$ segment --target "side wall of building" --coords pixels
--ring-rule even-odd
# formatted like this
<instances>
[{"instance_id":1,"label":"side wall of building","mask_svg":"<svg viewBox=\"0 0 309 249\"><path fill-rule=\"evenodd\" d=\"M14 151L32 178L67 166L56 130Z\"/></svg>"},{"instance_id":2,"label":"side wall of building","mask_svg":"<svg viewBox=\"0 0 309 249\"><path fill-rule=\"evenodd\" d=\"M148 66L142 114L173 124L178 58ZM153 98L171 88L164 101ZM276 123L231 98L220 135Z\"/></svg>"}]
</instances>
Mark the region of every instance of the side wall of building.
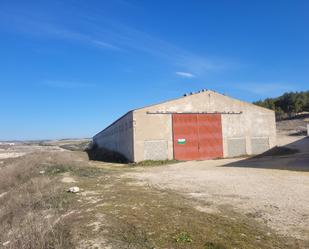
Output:
<instances>
[{"instance_id":1,"label":"side wall of building","mask_svg":"<svg viewBox=\"0 0 309 249\"><path fill-rule=\"evenodd\" d=\"M227 113L222 115L222 128L224 157L231 157L246 154L258 154L276 145L276 136L275 115L273 111L269 110L210 91L204 92L144 108L135 110L133 115L134 123L134 147L135 161L140 161L150 159L156 160L161 159L173 159L172 118L172 114L160 114L157 112L177 112L181 113L186 112L214 112Z\"/></svg>"},{"instance_id":2,"label":"side wall of building","mask_svg":"<svg viewBox=\"0 0 309 249\"><path fill-rule=\"evenodd\" d=\"M134 160L133 134L133 112L129 112L114 123L93 137L93 142L98 145L99 148L103 148L111 151L119 153L127 158L127 160L133 162Z\"/></svg>"},{"instance_id":3,"label":"side wall of building","mask_svg":"<svg viewBox=\"0 0 309 249\"><path fill-rule=\"evenodd\" d=\"M159 114L147 114L146 111L138 110L140 111L134 111L133 118L134 116L134 145L135 161L152 160L158 160L173 159L173 149L172 126L172 120L171 115Z\"/></svg>"}]
</instances>

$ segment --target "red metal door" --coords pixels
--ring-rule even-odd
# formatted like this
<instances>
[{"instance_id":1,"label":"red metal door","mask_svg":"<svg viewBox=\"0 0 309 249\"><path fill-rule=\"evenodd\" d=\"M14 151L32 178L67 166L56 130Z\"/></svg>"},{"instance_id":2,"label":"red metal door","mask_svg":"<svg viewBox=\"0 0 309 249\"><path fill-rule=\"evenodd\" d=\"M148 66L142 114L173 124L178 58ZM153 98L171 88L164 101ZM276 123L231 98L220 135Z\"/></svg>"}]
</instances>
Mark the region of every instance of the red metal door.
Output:
<instances>
[{"instance_id":1,"label":"red metal door","mask_svg":"<svg viewBox=\"0 0 309 249\"><path fill-rule=\"evenodd\" d=\"M223 156L222 132L221 119L221 114L173 114L172 118L173 126L174 159L179 160L197 160L215 158Z\"/></svg>"},{"instance_id":2,"label":"red metal door","mask_svg":"<svg viewBox=\"0 0 309 249\"><path fill-rule=\"evenodd\" d=\"M197 122L197 118L196 114L172 114L173 130L173 134L174 156L175 160L194 160L199 157L198 146L198 140L197 133L198 135Z\"/></svg>"},{"instance_id":3,"label":"red metal door","mask_svg":"<svg viewBox=\"0 0 309 249\"><path fill-rule=\"evenodd\" d=\"M214 158L223 157L223 150L222 131L221 118L221 114L197 114L198 131L199 143L199 159L209 159Z\"/></svg>"}]
</instances>

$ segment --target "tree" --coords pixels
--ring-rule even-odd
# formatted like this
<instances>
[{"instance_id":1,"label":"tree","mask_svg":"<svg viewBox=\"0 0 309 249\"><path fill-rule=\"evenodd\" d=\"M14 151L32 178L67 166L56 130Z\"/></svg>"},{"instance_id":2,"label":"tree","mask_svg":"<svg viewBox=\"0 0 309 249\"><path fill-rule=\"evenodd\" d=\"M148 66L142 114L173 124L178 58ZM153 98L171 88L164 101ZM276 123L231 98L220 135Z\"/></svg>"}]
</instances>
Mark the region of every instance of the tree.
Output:
<instances>
[{"instance_id":1,"label":"tree","mask_svg":"<svg viewBox=\"0 0 309 249\"><path fill-rule=\"evenodd\" d=\"M287 117L291 117L301 112L308 112L309 110L309 91L306 91L302 92L288 92L283 94L283 95L276 98L267 98L264 100L260 100L253 103L257 105L259 106L270 109L275 110L277 119L281 119Z\"/></svg>"}]
</instances>

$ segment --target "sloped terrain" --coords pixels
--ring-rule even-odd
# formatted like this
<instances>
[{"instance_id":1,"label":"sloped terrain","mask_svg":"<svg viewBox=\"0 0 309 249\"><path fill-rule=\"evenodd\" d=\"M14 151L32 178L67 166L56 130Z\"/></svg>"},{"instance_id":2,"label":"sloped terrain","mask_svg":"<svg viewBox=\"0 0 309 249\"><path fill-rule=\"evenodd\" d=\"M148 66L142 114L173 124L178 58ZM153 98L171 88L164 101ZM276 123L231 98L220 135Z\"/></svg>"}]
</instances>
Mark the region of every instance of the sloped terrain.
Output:
<instances>
[{"instance_id":1,"label":"sloped terrain","mask_svg":"<svg viewBox=\"0 0 309 249\"><path fill-rule=\"evenodd\" d=\"M1 145L0 156L0 247L13 249L42 248L142 248L199 248L203 249L258 248L309 248L309 194L309 141L307 137L291 135L297 129L293 126L303 126L305 121L293 121L278 123L278 140L282 148L290 148L279 153L250 158L201 161L154 165L150 162L131 165L89 161L87 153L81 151L87 142L74 140L21 144ZM72 186L80 187L78 193L66 192ZM293 153L285 153L294 149Z\"/></svg>"},{"instance_id":2,"label":"sloped terrain","mask_svg":"<svg viewBox=\"0 0 309 249\"><path fill-rule=\"evenodd\" d=\"M300 118L297 118L279 121L277 123L277 133L280 135L299 136L303 136L307 135L307 125L309 122L309 115L304 115Z\"/></svg>"},{"instance_id":3,"label":"sloped terrain","mask_svg":"<svg viewBox=\"0 0 309 249\"><path fill-rule=\"evenodd\" d=\"M259 212L258 196L253 188L261 185L264 189L273 188L273 195L278 194L272 184L275 178L265 178L267 171L251 175L249 170L221 168L217 167L223 160L209 161L210 165L205 165L206 162L192 162L160 166L134 167L126 165L88 161L86 153L81 152L59 151L36 152L17 158L4 161L1 171L0 214L0 241L4 248L149 248L269 248L304 248L309 244L301 237L282 234L270 226ZM298 181L299 191L306 192L306 179L300 181L300 177L292 174L286 184ZM265 201L265 209L272 210L268 219L278 219L274 214L278 209ZM250 203L250 208L245 212L238 208L237 202ZM77 193L68 193L67 188L77 185L81 190ZM250 183L251 187L245 193L239 190ZM299 208L306 204L307 197L303 197L303 204L299 203ZM287 188L286 197L290 198L291 193ZM279 206L280 214L287 214L280 211L285 207ZM232 186L235 193L228 190ZM277 172L278 178L284 176ZM221 201L217 204L214 200ZM292 202L299 200L294 198Z\"/></svg>"}]
</instances>

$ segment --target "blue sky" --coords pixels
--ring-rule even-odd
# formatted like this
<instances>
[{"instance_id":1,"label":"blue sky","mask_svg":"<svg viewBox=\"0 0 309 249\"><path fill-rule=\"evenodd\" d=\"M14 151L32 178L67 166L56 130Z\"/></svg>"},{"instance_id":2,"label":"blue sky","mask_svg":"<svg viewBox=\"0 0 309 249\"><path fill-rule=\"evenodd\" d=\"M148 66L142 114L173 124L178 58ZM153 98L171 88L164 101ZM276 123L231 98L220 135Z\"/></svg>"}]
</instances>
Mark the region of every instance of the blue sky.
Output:
<instances>
[{"instance_id":1,"label":"blue sky","mask_svg":"<svg viewBox=\"0 0 309 249\"><path fill-rule=\"evenodd\" d=\"M181 96L185 93L202 89L212 89L243 100L252 101L267 97L277 96L286 91L308 90L309 54L309 1L286 0L262 1L224 1L158 0L154 1L128 0L93 0L89 1L75 0L32 1L0 0L0 140L17 139L45 139L75 137L90 137L129 110L146 105Z\"/></svg>"}]
</instances>

